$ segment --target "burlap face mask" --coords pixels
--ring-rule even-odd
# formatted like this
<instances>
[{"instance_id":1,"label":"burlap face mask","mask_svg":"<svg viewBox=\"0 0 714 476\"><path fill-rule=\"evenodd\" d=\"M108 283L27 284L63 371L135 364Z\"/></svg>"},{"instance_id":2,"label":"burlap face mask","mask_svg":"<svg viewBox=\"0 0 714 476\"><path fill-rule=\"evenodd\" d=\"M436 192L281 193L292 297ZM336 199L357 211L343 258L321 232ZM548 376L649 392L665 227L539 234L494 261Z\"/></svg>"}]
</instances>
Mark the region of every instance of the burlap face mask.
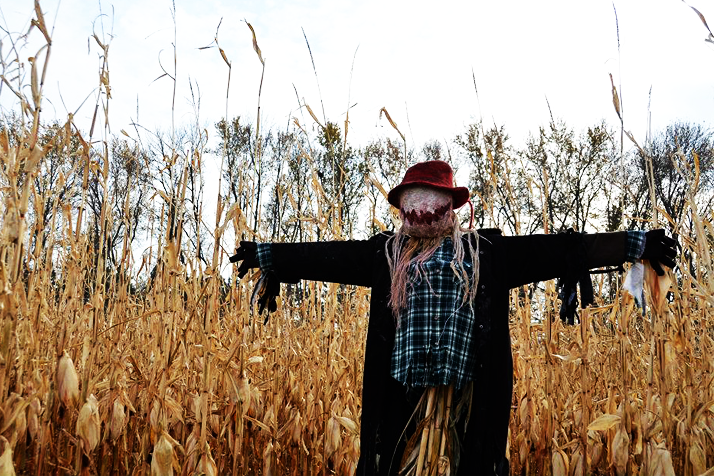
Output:
<instances>
[{"instance_id":1,"label":"burlap face mask","mask_svg":"<svg viewBox=\"0 0 714 476\"><path fill-rule=\"evenodd\" d=\"M410 236L424 238L441 236L451 234L454 224L454 215L452 211L452 197L451 193L434 188L416 185L403 190L400 199L400 214L403 221L404 232Z\"/></svg>"}]
</instances>

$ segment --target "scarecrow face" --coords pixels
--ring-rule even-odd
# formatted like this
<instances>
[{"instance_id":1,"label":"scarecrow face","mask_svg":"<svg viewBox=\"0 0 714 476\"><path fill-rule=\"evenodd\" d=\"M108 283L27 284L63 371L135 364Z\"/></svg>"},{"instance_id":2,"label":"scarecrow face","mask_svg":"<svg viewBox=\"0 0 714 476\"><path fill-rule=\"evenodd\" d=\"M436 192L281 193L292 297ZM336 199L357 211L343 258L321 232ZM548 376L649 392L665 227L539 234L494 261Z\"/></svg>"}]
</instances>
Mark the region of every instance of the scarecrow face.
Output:
<instances>
[{"instance_id":1,"label":"scarecrow face","mask_svg":"<svg viewBox=\"0 0 714 476\"><path fill-rule=\"evenodd\" d=\"M452 196L450 192L426 186L415 185L404 190L400 198L400 215L403 221L404 233L414 237L436 237L450 234L454 225L454 216L452 212Z\"/></svg>"}]
</instances>

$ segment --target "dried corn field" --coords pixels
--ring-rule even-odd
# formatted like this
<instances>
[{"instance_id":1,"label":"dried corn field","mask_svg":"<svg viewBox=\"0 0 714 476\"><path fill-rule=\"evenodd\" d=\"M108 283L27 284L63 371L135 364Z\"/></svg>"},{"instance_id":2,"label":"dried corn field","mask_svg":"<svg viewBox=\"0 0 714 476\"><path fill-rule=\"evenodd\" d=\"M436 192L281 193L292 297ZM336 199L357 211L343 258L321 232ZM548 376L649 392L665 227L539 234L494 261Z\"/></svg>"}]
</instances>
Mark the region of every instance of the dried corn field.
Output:
<instances>
[{"instance_id":1,"label":"dried corn field","mask_svg":"<svg viewBox=\"0 0 714 476\"><path fill-rule=\"evenodd\" d=\"M127 233L119 233L117 267L106 267L109 241L123 224L113 219L108 136L95 131L94 120L87 134L71 118L42 141L40 130L44 68L49 60L50 38L38 5L34 26L49 40L32 62L29 85L16 85L5 69L5 90L21 98L20 120L2 128L0 142L2 210L0 241L0 476L16 474L207 474L353 474L359 452L360 394L370 290L315 282L284 288L278 309L266 322L250 304L254 275L242 282L222 277L235 237L268 238L268 228L256 225L260 210L218 197L218 215L199 214L196 222L207 223L213 254L203 259L186 249L192 234L178 212L191 192L192 176L201 175L201 150L189 155L173 150L165 158L166 168L178 166L173 189L153 192L152 203L159 204L146 232L153 238L149 251L137 259ZM521 289L512 292L511 332L515 373L509 456L512 474L573 475L599 474L686 475L714 474L714 299L711 210L698 210L692 197L687 206L688 225L673 224L684 247L670 296L653 289L645 316L615 281L614 297L582 312L579 324L565 327L558 317L557 289L551 281L533 302ZM323 202L304 230L304 240L342 236L336 209ZM46 169L57 156L64 157L70 167L47 186ZM236 180L243 195L255 194L256 178L248 173ZM140 188L128 183L121 207L127 211ZM100 71L100 87L105 101L111 97L107 68ZM104 200L92 201L92 183L98 184ZM315 179L311 185L319 203L323 192ZM77 201L66 200L65 185L75 191ZM595 288L610 288L602 274ZM300 200L287 190L287 200Z\"/></svg>"}]
</instances>

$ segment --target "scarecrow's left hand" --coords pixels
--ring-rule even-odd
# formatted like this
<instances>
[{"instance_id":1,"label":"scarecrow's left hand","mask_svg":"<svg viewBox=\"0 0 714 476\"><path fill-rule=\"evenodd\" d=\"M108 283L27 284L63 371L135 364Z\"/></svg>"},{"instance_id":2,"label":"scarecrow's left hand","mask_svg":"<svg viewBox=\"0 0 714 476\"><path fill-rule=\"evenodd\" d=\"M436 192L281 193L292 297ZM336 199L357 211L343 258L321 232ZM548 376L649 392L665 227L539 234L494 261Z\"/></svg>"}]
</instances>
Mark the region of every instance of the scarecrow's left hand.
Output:
<instances>
[{"instance_id":1,"label":"scarecrow's left hand","mask_svg":"<svg viewBox=\"0 0 714 476\"><path fill-rule=\"evenodd\" d=\"M676 256L676 240L665 235L665 229L657 229L646 232L645 237L645 248L640 259L648 259L652 267L659 276L664 276L664 270L661 265L662 264L670 268L674 268Z\"/></svg>"}]
</instances>

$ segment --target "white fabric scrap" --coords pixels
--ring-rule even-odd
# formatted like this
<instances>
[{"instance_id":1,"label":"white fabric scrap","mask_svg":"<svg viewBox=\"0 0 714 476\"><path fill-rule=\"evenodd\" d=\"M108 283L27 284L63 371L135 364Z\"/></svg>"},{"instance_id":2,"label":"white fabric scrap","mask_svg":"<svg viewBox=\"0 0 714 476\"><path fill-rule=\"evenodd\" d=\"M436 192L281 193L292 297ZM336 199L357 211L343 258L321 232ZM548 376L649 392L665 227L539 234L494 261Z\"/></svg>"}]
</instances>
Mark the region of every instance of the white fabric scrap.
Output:
<instances>
[{"instance_id":1,"label":"white fabric scrap","mask_svg":"<svg viewBox=\"0 0 714 476\"><path fill-rule=\"evenodd\" d=\"M624 289L630 293L634 298L636 305L644 310L645 299L644 298L644 288L643 284L644 278L644 265L640 260L631 266L628 272L623 285Z\"/></svg>"}]
</instances>

